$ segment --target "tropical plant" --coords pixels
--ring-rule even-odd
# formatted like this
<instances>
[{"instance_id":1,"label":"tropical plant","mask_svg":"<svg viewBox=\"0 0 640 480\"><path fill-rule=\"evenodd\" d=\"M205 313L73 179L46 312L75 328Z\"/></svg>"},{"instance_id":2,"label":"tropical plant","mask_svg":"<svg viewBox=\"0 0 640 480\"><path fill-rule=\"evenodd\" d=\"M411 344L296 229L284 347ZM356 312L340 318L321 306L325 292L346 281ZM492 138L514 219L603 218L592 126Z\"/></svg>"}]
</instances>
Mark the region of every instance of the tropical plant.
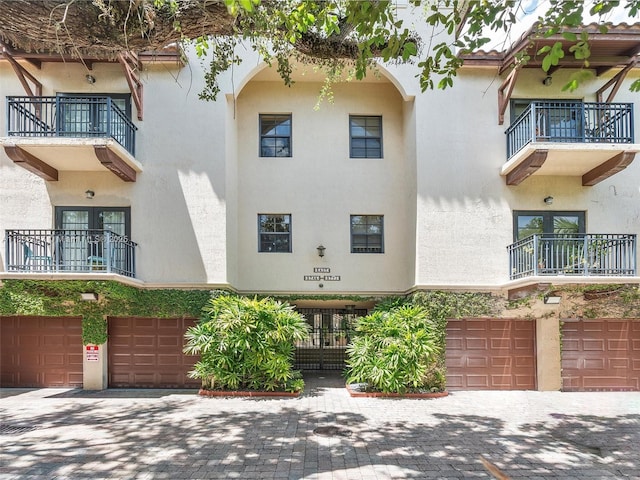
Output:
<instances>
[{"instance_id":1,"label":"tropical plant","mask_svg":"<svg viewBox=\"0 0 640 480\"><path fill-rule=\"evenodd\" d=\"M308 336L308 326L302 315L296 312L292 306L268 298L260 299L229 295L221 295L212 299L204 309L205 314L199 323L185 333L187 344L184 350L186 354L199 354L201 358L189 376L201 379L203 388L228 390L302 391L304 384L300 372L293 369L294 342L305 340Z\"/></svg>"},{"instance_id":2,"label":"tropical plant","mask_svg":"<svg viewBox=\"0 0 640 480\"><path fill-rule=\"evenodd\" d=\"M439 391L444 389L444 375L438 371L438 361L441 350L438 344L438 333L435 324L430 319L425 308L418 306L403 305L393 306L388 309L377 309L368 316L358 319L355 328L355 337L347 349L348 358L346 375L348 383L365 383L368 389L389 393L405 393L409 391Z\"/></svg>"}]
</instances>

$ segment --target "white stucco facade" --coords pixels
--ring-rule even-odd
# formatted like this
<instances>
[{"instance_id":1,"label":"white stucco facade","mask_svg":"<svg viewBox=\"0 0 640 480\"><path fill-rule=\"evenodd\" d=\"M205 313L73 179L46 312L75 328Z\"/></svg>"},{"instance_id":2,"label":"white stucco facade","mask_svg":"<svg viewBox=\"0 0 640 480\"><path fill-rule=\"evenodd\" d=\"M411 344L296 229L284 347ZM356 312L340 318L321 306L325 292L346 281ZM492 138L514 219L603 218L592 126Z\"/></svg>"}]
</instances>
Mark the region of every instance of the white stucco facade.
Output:
<instances>
[{"instance_id":1,"label":"white stucco facade","mask_svg":"<svg viewBox=\"0 0 640 480\"><path fill-rule=\"evenodd\" d=\"M510 288L507 246L514 241L513 211L585 211L586 233L640 234L640 160L594 187L583 187L578 176L534 176L517 186L508 186L499 170L506 160L505 131L510 122L508 109L504 126L498 124L497 88L503 80L494 68L462 68L452 89L420 92L414 65L387 66L364 81L341 82L333 86L334 102L325 101L315 108L323 80L308 68L296 71L294 86L286 87L273 71L248 54L244 63L221 79L222 92L214 103L198 100L204 83L204 65L189 51L189 66L149 63L141 75L144 87L144 120L132 115L137 130L135 158L142 168L135 182L124 182L109 171L61 171L58 181L46 181L17 165L0 149L0 258L5 259L5 229L53 229L55 206L131 207L131 237L136 243L136 283L144 287L229 288L246 293L373 294L404 293L420 288L502 290ZM97 82L88 85L83 64L45 63L35 74L44 87L43 96L61 93L129 93L128 86L119 64L96 63L91 72ZM559 90L570 71L559 70L551 87L542 85L543 72L531 68L522 72L511 98L595 100L595 93L617 70L583 84L577 92L567 93ZM383 158L349 158L349 115L382 116ZM259 156L259 114L290 114L292 119L292 156L269 158ZM291 253L258 252L258 214L291 214ZM351 253L350 215L382 215L384 219L384 253ZM8 62L0 62L0 97L21 96L25 92ZM627 89L638 73L631 72L614 101L635 103L637 96ZM332 280L305 280L316 268L330 273ZM0 116L0 136L6 136L6 116ZM2 261L0 272L6 279L12 275ZM547 195L555 198L552 206L542 202ZM96 192L93 199L84 198L86 189ZM323 258L318 256L318 245L326 247Z\"/></svg>"}]
</instances>

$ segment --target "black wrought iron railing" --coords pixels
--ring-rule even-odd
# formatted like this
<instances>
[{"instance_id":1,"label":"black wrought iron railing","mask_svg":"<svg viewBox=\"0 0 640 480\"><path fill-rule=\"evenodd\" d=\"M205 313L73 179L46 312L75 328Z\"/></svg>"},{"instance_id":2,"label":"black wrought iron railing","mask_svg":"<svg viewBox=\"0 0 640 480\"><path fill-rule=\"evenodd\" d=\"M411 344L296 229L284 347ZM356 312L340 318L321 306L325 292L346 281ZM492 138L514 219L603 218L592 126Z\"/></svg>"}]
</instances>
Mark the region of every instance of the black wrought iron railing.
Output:
<instances>
[{"instance_id":1,"label":"black wrought iron railing","mask_svg":"<svg viewBox=\"0 0 640 480\"><path fill-rule=\"evenodd\" d=\"M62 273L113 273L136 278L135 259L135 248L137 244L125 237L108 230L64 230L6 230L5 247L6 268L7 272Z\"/></svg>"},{"instance_id":2,"label":"black wrought iron railing","mask_svg":"<svg viewBox=\"0 0 640 480\"><path fill-rule=\"evenodd\" d=\"M603 103L557 102L546 101L531 103L506 131L507 151L507 160L531 142L574 143L634 143L633 104L629 103Z\"/></svg>"},{"instance_id":3,"label":"black wrought iron railing","mask_svg":"<svg viewBox=\"0 0 640 480\"><path fill-rule=\"evenodd\" d=\"M636 276L636 234L534 234L507 247L509 254L510 278L515 279L531 276L544 275L568 275L587 276L591 275L612 276Z\"/></svg>"},{"instance_id":4,"label":"black wrought iron railing","mask_svg":"<svg viewBox=\"0 0 640 480\"><path fill-rule=\"evenodd\" d=\"M135 156L135 135L137 128L131 120L112 98L108 97L59 96L53 97L22 97L12 96L7 98L7 136L47 137L106 137L113 138L131 154Z\"/></svg>"}]
</instances>

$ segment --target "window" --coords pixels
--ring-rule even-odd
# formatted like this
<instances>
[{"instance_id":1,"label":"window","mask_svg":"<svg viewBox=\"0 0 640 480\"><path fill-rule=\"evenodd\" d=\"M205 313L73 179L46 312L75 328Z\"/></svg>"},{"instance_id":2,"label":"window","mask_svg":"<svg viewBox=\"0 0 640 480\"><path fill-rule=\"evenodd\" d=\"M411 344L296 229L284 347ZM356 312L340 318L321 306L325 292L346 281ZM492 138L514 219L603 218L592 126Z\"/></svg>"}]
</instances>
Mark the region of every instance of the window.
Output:
<instances>
[{"instance_id":1,"label":"window","mask_svg":"<svg viewBox=\"0 0 640 480\"><path fill-rule=\"evenodd\" d=\"M292 117L290 114L286 115L272 115L262 114L259 116L260 126L260 157L291 157L291 133Z\"/></svg>"},{"instance_id":2,"label":"window","mask_svg":"<svg viewBox=\"0 0 640 480\"><path fill-rule=\"evenodd\" d=\"M259 242L259 252L283 252L287 253L291 252L291 214L258 214L258 220Z\"/></svg>"},{"instance_id":3,"label":"window","mask_svg":"<svg viewBox=\"0 0 640 480\"><path fill-rule=\"evenodd\" d=\"M350 123L350 158L382 158L382 116L360 116L350 115L349 119Z\"/></svg>"},{"instance_id":4,"label":"window","mask_svg":"<svg viewBox=\"0 0 640 480\"><path fill-rule=\"evenodd\" d=\"M351 215L351 253L384 253L383 236L383 215Z\"/></svg>"},{"instance_id":5,"label":"window","mask_svg":"<svg viewBox=\"0 0 640 480\"><path fill-rule=\"evenodd\" d=\"M516 211L514 214L514 236L515 242L534 234L557 234L572 235L585 232L585 212L533 211Z\"/></svg>"}]
</instances>

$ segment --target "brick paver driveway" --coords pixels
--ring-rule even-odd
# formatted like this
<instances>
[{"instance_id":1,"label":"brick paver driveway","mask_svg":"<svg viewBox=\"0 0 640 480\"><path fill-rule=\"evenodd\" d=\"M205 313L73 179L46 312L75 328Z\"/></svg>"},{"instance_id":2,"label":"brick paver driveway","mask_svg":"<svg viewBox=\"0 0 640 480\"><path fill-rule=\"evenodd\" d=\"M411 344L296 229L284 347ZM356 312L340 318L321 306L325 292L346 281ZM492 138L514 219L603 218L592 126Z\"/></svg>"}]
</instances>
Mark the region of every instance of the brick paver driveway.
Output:
<instances>
[{"instance_id":1,"label":"brick paver driveway","mask_svg":"<svg viewBox=\"0 0 640 480\"><path fill-rule=\"evenodd\" d=\"M110 390L96 393L62 389L4 390L0 402L0 479L70 479L99 478L136 479L281 478L300 479L491 478L480 462L483 456L513 478L535 479L640 478L640 393L480 392L456 392L445 398L429 400L350 398L337 377L308 378L306 394L297 399L243 399L198 397L194 391L148 390Z\"/></svg>"}]
</instances>

